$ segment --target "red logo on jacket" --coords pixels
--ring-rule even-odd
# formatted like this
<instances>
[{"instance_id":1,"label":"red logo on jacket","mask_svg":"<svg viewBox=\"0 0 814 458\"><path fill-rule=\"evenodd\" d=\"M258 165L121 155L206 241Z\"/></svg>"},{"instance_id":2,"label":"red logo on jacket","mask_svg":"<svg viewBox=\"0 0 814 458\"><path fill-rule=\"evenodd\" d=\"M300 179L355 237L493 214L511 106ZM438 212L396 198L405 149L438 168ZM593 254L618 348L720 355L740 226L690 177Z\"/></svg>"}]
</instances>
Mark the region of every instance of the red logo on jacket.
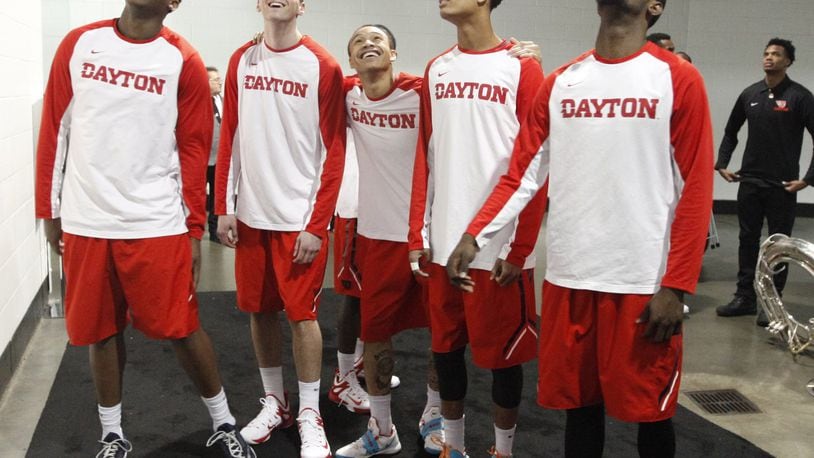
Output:
<instances>
[{"instance_id":1,"label":"red logo on jacket","mask_svg":"<svg viewBox=\"0 0 814 458\"><path fill-rule=\"evenodd\" d=\"M618 117L629 118L644 118L655 119L660 99L633 98L614 98L612 99L583 99L579 100L569 99L562 99L561 104L562 114L563 118L614 118Z\"/></svg>"},{"instance_id":2,"label":"red logo on jacket","mask_svg":"<svg viewBox=\"0 0 814 458\"><path fill-rule=\"evenodd\" d=\"M136 90L162 95L166 80L148 75L138 74L128 71L120 70L103 65L97 65L85 62L82 65L80 76L86 79L90 79L126 88L132 88Z\"/></svg>"},{"instance_id":3,"label":"red logo on jacket","mask_svg":"<svg viewBox=\"0 0 814 458\"><path fill-rule=\"evenodd\" d=\"M776 106L774 107L774 111L784 112L788 112L790 109L787 103L787 101L783 100L776 100Z\"/></svg>"}]
</instances>

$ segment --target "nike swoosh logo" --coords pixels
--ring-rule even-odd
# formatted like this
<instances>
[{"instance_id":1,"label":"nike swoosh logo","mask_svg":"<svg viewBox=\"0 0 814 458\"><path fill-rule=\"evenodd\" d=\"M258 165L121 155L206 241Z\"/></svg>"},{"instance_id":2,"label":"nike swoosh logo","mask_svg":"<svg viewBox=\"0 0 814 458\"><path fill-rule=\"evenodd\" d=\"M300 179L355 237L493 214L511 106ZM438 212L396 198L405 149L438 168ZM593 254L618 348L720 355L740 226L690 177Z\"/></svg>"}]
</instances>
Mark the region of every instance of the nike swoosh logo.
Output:
<instances>
[{"instance_id":1,"label":"nike swoosh logo","mask_svg":"<svg viewBox=\"0 0 814 458\"><path fill-rule=\"evenodd\" d=\"M104 52L104 51L91 50L91 54L96 54Z\"/></svg>"},{"instance_id":2,"label":"nike swoosh logo","mask_svg":"<svg viewBox=\"0 0 814 458\"><path fill-rule=\"evenodd\" d=\"M567 87L571 87L576 86L582 83L581 80L580 82L570 83L567 84Z\"/></svg>"},{"instance_id":3,"label":"nike swoosh logo","mask_svg":"<svg viewBox=\"0 0 814 458\"><path fill-rule=\"evenodd\" d=\"M442 77L448 73L450 72L448 71L444 72L439 72L437 75L439 78Z\"/></svg>"},{"instance_id":4,"label":"nike swoosh logo","mask_svg":"<svg viewBox=\"0 0 814 458\"><path fill-rule=\"evenodd\" d=\"M759 104L758 102L754 102L749 105L753 107Z\"/></svg>"}]
</instances>

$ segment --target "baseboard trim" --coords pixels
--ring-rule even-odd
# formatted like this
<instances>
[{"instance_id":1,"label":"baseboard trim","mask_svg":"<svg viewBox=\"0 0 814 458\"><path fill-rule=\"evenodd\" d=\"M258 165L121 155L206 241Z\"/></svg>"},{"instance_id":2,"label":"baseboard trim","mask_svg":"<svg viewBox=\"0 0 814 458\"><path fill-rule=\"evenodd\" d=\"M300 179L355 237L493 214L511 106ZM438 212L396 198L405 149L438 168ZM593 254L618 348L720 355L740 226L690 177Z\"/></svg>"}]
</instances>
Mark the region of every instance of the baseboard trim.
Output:
<instances>
[{"instance_id":1,"label":"baseboard trim","mask_svg":"<svg viewBox=\"0 0 814 458\"><path fill-rule=\"evenodd\" d=\"M737 202L728 200L715 200L713 203L713 213L718 214L737 214ZM797 203L797 217L814 217L814 204L808 203Z\"/></svg>"},{"instance_id":2,"label":"baseboard trim","mask_svg":"<svg viewBox=\"0 0 814 458\"><path fill-rule=\"evenodd\" d=\"M16 330L9 344L0 357L0 399L5 392L12 378L20 363L30 341L41 319L45 316L48 309L48 280L46 277L31 303L23 319Z\"/></svg>"}]
</instances>

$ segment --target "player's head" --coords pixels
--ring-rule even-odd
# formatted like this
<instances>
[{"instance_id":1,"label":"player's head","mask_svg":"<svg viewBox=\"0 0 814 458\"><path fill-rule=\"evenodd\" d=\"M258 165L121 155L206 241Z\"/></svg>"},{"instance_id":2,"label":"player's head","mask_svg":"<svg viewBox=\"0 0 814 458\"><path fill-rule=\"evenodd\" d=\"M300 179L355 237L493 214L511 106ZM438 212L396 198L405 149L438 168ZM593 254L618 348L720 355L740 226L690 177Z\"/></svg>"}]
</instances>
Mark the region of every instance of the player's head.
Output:
<instances>
[{"instance_id":1,"label":"player's head","mask_svg":"<svg viewBox=\"0 0 814 458\"><path fill-rule=\"evenodd\" d=\"M646 19L648 29L657 22L666 6L667 0L596 0L600 10L600 14L605 8L614 19L622 17L638 16Z\"/></svg>"},{"instance_id":2,"label":"player's head","mask_svg":"<svg viewBox=\"0 0 814 458\"><path fill-rule=\"evenodd\" d=\"M257 11L261 13L266 21L289 22L295 20L305 12L305 0L257 0Z\"/></svg>"},{"instance_id":3,"label":"player's head","mask_svg":"<svg viewBox=\"0 0 814 458\"><path fill-rule=\"evenodd\" d=\"M488 17L493 9L497 8L502 2L502 0L439 0L439 9L442 18L455 24L461 22L466 18L481 14Z\"/></svg>"},{"instance_id":4,"label":"player's head","mask_svg":"<svg viewBox=\"0 0 814 458\"><path fill-rule=\"evenodd\" d=\"M222 89L222 81L219 72L217 68L213 66L207 66L206 68L209 78L210 94L214 96L220 93Z\"/></svg>"},{"instance_id":5,"label":"player's head","mask_svg":"<svg viewBox=\"0 0 814 458\"><path fill-rule=\"evenodd\" d=\"M664 33L660 33L656 32L658 33L653 33L647 36L647 40L652 42L659 46L672 52L675 52L675 45L671 38L670 34Z\"/></svg>"},{"instance_id":6,"label":"player's head","mask_svg":"<svg viewBox=\"0 0 814 458\"><path fill-rule=\"evenodd\" d=\"M681 51L679 51L675 53L677 56L690 63L692 63L693 62L691 57L685 52Z\"/></svg>"},{"instance_id":7,"label":"player's head","mask_svg":"<svg viewBox=\"0 0 814 458\"><path fill-rule=\"evenodd\" d=\"M348 43L349 65L358 72L374 70L382 70L390 68L397 57L396 44L396 38L390 29L380 24L368 24L355 29Z\"/></svg>"},{"instance_id":8,"label":"player's head","mask_svg":"<svg viewBox=\"0 0 814 458\"><path fill-rule=\"evenodd\" d=\"M775 37L770 40L764 49L763 60L763 68L766 73L779 72L783 72L794 63L796 49L790 40L783 39Z\"/></svg>"}]
</instances>

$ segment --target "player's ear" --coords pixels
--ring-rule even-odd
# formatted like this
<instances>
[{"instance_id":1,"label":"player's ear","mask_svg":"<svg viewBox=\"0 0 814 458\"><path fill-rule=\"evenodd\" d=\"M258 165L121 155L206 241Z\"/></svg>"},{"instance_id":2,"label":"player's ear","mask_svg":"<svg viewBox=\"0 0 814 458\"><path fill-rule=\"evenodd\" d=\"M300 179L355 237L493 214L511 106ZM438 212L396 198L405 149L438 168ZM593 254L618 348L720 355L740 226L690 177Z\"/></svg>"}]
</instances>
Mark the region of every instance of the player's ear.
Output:
<instances>
[{"instance_id":1,"label":"player's ear","mask_svg":"<svg viewBox=\"0 0 814 458\"><path fill-rule=\"evenodd\" d=\"M396 50L391 50L390 62L395 62L397 59L398 54Z\"/></svg>"}]
</instances>

